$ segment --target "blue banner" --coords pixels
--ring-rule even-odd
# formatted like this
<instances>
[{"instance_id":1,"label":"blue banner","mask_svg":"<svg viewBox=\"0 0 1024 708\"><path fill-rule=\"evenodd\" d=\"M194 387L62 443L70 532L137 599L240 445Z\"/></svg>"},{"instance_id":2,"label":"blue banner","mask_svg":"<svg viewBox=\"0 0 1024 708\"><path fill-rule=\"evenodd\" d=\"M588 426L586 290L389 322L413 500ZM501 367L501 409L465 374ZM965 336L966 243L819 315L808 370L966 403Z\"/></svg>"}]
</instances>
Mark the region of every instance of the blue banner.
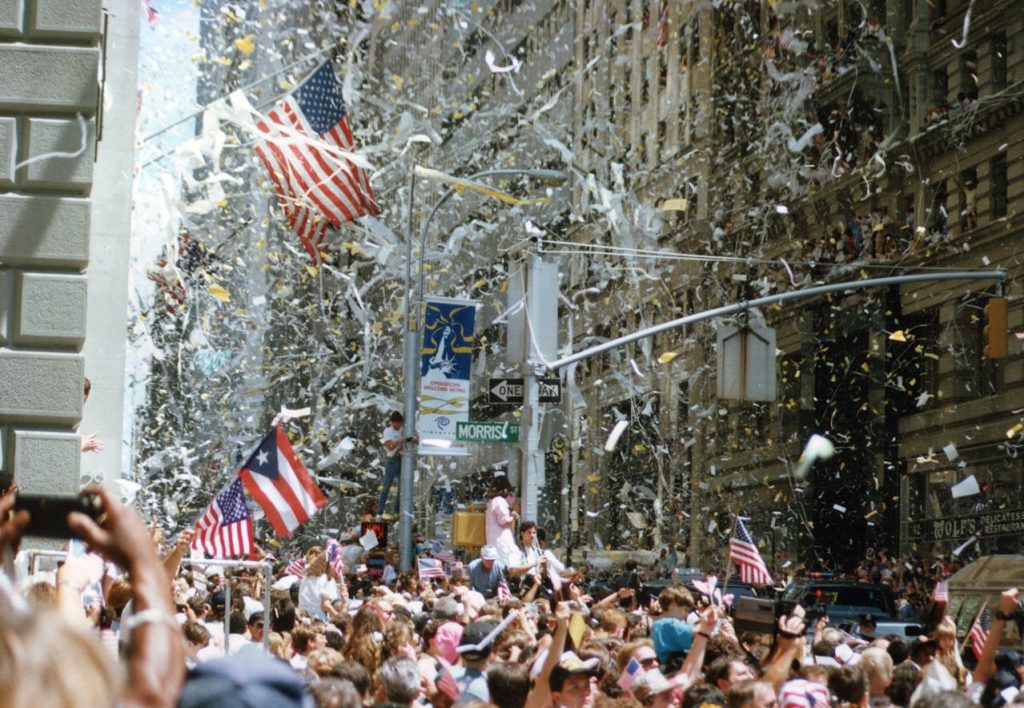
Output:
<instances>
[{"instance_id":1,"label":"blue banner","mask_svg":"<svg viewBox=\"0 0 1024 708\"><path fill-rule=\"evenodd\" d=\"M469 420L470 378L474 340L476 301L441 298L429 298L425 303L421 349L419 412L417 423L417 433L420 439L419 454L448 455L467 455L467 443L456 441L456 424Z\"/></svg>"}]
</instances>

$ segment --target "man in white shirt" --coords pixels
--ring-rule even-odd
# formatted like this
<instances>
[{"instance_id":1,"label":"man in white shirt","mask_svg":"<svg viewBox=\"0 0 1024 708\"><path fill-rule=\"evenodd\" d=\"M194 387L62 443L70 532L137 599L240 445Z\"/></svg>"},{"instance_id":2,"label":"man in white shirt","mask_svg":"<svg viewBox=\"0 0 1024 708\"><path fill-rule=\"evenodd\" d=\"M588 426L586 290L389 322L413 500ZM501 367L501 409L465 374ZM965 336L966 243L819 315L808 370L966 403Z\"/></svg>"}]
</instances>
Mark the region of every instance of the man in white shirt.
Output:
<instances>
[{"instance_id":1,"label":"man in white shirt","mask_svg":"<svg viewBox=\"0 0 1024 708\"><path fill-rule=\"evenodd\" d=\"M406 455L405 446L407 442L418 443L418 439L414 436L410 438L403 434L404 417L399 411L395 411L390 415L389 424L385 427L382 437L382 442L385 448L386 461L383 484L378 503L378 513L385 517L391 516L386 513L386 506L392 484L399 480L401 468L401 459ZM400 506L401 485L399 483L395 498L395 512L393 516L397 517Z\"/></svg>"}]
</instances>

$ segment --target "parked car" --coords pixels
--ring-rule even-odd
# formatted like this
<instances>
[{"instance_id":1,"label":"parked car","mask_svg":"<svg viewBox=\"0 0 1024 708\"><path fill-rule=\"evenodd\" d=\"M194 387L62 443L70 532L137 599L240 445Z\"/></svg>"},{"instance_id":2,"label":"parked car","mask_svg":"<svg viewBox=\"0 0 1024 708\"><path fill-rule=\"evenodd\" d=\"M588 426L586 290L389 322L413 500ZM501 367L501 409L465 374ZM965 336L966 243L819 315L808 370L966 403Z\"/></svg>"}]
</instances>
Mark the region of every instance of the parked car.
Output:
<instances>
[{"instance_id":1,"label":"parked car","mask_svg":"<svg viewBox=\"0 0 1024 708\"><path fill-rule=\"evenodd\" d=\"M893 620L897 618L895 598L890 588L879 584L830 580L800 580L790 584L783 593L781 599L781 612L788 614L797 603L806 610L808 618L813 621L822 615L828 616L830 626L836 626L845 621L859 622L860 617L866 614L873 614L878 622Z\"/></svg>"}]
</instances>

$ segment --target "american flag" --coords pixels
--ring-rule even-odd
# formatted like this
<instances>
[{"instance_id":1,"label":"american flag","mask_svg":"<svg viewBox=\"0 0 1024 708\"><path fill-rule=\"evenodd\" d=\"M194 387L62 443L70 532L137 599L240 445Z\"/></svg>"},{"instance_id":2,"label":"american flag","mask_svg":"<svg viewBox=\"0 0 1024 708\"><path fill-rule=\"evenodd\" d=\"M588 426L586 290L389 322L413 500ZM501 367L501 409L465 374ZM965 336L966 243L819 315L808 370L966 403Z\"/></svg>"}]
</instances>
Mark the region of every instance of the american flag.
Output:
<instances>
[{"instance_id":1,"label":"american flag","mask_svg":"<svg viewBox=\"0 0 1024 708\"><path fill-rule=\"evenodd\" d=\"M942 579L937 582L933 592L932 598L935 603L948 603L949 598L948 593L948 587L945 579Z\"/></svg>"},{"instance_id":2,"label":"american flag","mask_svg":"<svg viewBox=\"0 0 1024 708\"><path fill-rule=\"evenodd\" d=\"M740 577L743 582L758 585L766 585L772 583L772 578L766 567L759 551L742 519L737 517L735 532L729 543L729 560L737 563L740 569Z\"/></svg>"},{"instance_id":3,"label":"american flag","mask_svg":"<svg viewBox=\"0 0 1024 708\"><path fill-rule=\"evenodd\" d=\"M240 470L239 475L249 493L262 508L278 536L287 536L320 508L326 505L326 499L296 455L283 431L275 425Z\"/></svg>"},{"instance_id":4,"label":"american flag","mask_svg":"<svg viewBox=\"0 0 1024 708\"><path fill-rule=\"evenodd\" d=\"M636 659L631 657L629 661L618 678L617 683L624 692L628 692L631 687L643 670L641 665Z\"/></svg>"},{"instance_id":5,"label":"american flag","mask_svg":"<svg viewBox=\"0 0 1024 708\"><path fill-rule=\"evenodd\" d=\"M191 546L214 558L222 558L242 556L251 552L253 548L253 531L252 520L244 496L241 480L236 480L216 497L209 507L196 524L196 533Z\"/></svg>"},{"instance_id":6,"label":"american flag","mask_svg":"<svg viewBox=\"0 0 1024 708\"><path fill-rule=\"evenodd\" d=\"M420 580L439 579L445 578L445 575L442 563L434 558L417 558L418 576Z\"/></svg>"},{"instance_id":7,"label":"american flag","mask_svg":"<svg viewBox=\"0 0 1024 708\"><path fill-rule=\"evenodd\" d=\"M286 567L285 572L286 574L295 576L300 578L304 576L305 560L300 558L293 561Z\"/></svg>"},{"instance_id":8,"label":"american flag","mask_svg":"<svg viewBox=\"0 0 1024 708\"><path fill-rule=\"evenodd\" d=\"M440 549L431 552L432 557L445 563L451 563L457 560L456 556L450 550Z\"/></svg>"},{"instance_id":9,"label":"american flag","mask_svg":"<svg viewBox=\"0 0 1024 708\"><path fill-rule=\"evenodd\" d=\"M509 587L506 581L499 581L497 588L497 601L502 605L509 603L512 599L512 595Z\"/></svg>"},{"instance_id":10,"label":"american flag","mask_svg":"<svg viewBox=\"0 0 1024 708\"><path fill-rule=\"evenodd\" d=\"M986 605L969 630L968 637L971 641L972 646L972 650L976 658L980 659L984 645L988 638L991 627L991 613Z\"/></svg>"},{"instance_id":11,"label":"american flag","mask_svg":"<svg viewBox=\"0 0 1024 708\"><path fill-rule=\"evenodd\" d=\"M265 119L257 122L255 127L265 136L254 149L268 169L290 225L297 234L312 259L317 263L328 225L336 227L368 214L379 214L366 173L342 153L354 151L354 140L337 78L329 60L318 68L290 94L276 104Z\"/></svg>"},{"instance_id":12,"label":"american flag","mask_svg":"<svg viewBox=\"0 0 1024 708\"><path fill-rule=\"evenodd\" d=\"M345 572L345 567L341 552L342 548L340 544L333 537L326 540L325 548L327 560L337 575L342 576Z\"/></svg>"}]
</instances>

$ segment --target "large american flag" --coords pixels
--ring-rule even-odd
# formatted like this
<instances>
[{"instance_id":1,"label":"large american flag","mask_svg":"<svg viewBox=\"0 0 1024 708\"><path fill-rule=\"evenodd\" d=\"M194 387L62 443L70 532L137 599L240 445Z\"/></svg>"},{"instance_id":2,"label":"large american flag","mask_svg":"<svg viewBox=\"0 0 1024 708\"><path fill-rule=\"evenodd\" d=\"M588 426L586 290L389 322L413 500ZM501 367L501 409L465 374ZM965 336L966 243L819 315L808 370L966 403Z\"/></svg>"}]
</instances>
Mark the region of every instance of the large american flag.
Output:
<instances>
[{"instance_id":1,"label":"large american flag","mask_svg":"<svg viewBox=\"0 0 1024 708\"><path fill-rule=\"evenodd\" d=\"M274 106L265 119L257 122L255 127L265 136L254 149L267 168L275 185L287 219L313 260L317 263L328 225L336 227L365 215L380 213L365 172L342 153L354 151L354 140L337 78L329 60L318 68L292 92Z\"/></svg>"},{"instance_id":2,"label":"large american flag","mask_svg":"<svg viewBox=\"0 0 1024 708\"><path fill-rule=\"evenodd\" d=\"M196 534L191 546L214 558L236 557L246 555L253 550L253 531L252 520L244 498L242 482L237 479L216 497L196 525Z\"/></svg>"},{"instance_id":3,"label":"large american flag","mask_svg":"<svg viewBox=\"0 0 1024 708\"><path fill-rule=\"evenodd\" d=\"M772 583L772 578L765 565L761 555L742 519L737 517L736 528L729 545L729 560L738 564L740 571L740 577L743 582L758 585L766 585Z\"/></svg>"},{"instance_id":4,"label":"large american flag","mask_svg":"<svg viewBox=\"0 0 1024 708\"><path fill-rule=\"evenodd\" d=\"M976 658L980 659L984 645L988 638L991 627L991 614L989 608L986 606L976 619L968 633L968 637L971 641L972 647L972 651Z\"/></svg>"}]
</instances>

